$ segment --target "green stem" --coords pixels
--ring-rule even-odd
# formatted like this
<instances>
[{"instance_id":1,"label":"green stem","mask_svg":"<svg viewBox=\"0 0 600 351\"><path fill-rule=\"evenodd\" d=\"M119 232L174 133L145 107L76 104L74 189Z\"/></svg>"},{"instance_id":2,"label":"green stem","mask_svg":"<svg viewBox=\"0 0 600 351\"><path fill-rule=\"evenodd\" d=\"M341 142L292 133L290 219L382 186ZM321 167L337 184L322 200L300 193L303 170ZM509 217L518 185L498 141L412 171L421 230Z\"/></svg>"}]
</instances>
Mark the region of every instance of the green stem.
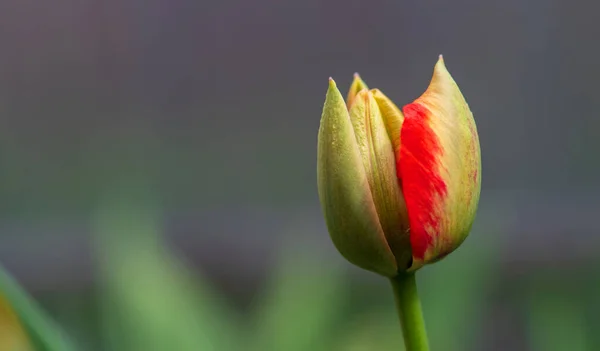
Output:
<instances>
[{"instance_id":1,"label":"green stem","mask_svg":"<svg viewBox=\"0 0 600 351\"><path fill-rule=\"evenodd\" d=\"M397 311L400 318L404 339L406 351L429 351L427 335L419 297L417 290L415 275L414 273L402 273L397 276L390 279L392 284L396 303Z\"/></svg>"}]
</instances>

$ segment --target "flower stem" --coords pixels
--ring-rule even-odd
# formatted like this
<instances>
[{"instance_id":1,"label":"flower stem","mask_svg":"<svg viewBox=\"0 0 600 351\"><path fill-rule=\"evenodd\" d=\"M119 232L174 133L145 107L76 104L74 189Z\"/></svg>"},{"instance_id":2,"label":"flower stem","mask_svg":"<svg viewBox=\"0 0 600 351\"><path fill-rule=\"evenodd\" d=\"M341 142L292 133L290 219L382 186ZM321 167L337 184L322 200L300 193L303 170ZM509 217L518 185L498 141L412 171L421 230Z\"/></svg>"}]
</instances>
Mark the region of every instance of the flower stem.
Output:
<instances>
[{"instance_id":1,"label":"flower stem","mask_svg":"<svg viewBox=\"0 0 600 351\"><path fill-rule=\"evenodd\" d=\"M406 351L429 351L428 341L419 296L417 290L415 275L414 273L402 273L397 276L390 279L393 287L397 310L401 323Z\"/></svg>"}]
</instances>

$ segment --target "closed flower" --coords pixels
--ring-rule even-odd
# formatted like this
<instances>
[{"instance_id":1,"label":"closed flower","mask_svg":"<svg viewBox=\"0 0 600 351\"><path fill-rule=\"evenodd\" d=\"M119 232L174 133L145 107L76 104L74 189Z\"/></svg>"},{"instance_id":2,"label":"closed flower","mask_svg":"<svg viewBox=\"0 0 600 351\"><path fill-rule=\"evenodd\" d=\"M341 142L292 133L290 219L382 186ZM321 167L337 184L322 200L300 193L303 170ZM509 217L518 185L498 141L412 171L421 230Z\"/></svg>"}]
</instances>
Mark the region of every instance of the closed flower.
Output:
<instances>
[{"instance_id":1,"label":"closed flower","mask_svg":"<svg viewBox=\"0 0 600 351\"><path fill-rule=\"evenodd\" d=\"M418 99L400 109L379 90L369 90L364 82L356 75L345 102L333 79L330 80L319 131L317 172L319 196L329 232L335 246L346 259L361 267L392 278L400 272L413 271L428 263L437 261L456 249L466 238L473 223L479 199L481 180L481 164L479 140L473 116L461 92L446 68L440 55L429 87Z\"/></svg>"}]
</instances>

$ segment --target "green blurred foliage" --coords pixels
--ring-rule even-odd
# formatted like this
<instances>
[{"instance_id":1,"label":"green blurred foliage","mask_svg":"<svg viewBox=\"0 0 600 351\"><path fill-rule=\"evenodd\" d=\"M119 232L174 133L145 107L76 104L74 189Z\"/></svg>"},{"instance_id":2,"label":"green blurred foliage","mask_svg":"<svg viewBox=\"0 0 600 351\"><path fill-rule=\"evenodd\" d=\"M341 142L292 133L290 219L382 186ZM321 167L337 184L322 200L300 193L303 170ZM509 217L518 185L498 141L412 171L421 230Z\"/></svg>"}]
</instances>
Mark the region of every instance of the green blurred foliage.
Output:
<instances>
[{"instance_id":1,"label":"green blurred foliage","mask_svg":"<svg viewBox=\"0 0 600 351\"><path fill-rule=\"evenodd\" d=\"M586 324L584 312L580 301L569 295L551 293L539 294L539 290L533 289L534 291L529 292L528 326L530 331L530 342L533 350L538 351L560 351L564 350L575 351L581 351L592 350L590 343L590 338L585 334L588 332Z\"/></svg>"},{"instance_id":2,"label":"green blurred foliage","mask_svg":"<svg viewBox=\"0 0 600 351\"><path fill-rule=\"evenodd\" d=\"M478 250L466 250L462 248L445 258L441 263L424 267L419 274L421 281L419 288L421 296L430 339L430 347L434 350L459 351L467 349L474 344L476 337L483 332L478 327L485 316L485 302L488 298L495 278L499 275L493 271L496 266L494 260L496 256L487 246L480 246Z\"/></svg>"},{"instance_id":3,"label":"green blurred foliage","mask_svg":"<svg viewBox=\"0 0 600 351\"><path fill-rule=\"evenodd\" d=\"M346 351L403 350L403 342L388 281L348 265L337 265L295 242L288 245L280 252L277 263L251 307L244 313L233 307L229 298L217 289L199 272L191 270L183 258L165 242L161 235L160 211L155 200L141 187L124 184L107 193L97 210L94 223L95 255L99 271L98 288L91 303L81 303L82 308L57 315L65 322L65 331L76 336L76 349L70 346L59 329L9 276L0 271L0 288L14 307L38 350L59 351L75 349L129 351L145 350L258 351ZM432 350L456 351L475 349L486 331L482 327L489 315L486 304L497 285L498 271L497 253L493 244L466 244L442 263L425 267L417 274ZM574 283L557 289L548 285L553 279L540 279L516 286L521 308L527 322L528 342L533 351L571 350L576 351L593 350L594 341L590 325L590 312L583 309L584 299L595 300L593 294L574 298L577 287ZM599 282L589 282L591 291L597 291ZM359 283L347 273L362 275ZM98 323L79 323L86 319L97 319Z\"/></svg>"},{"instance_id":4,"label":"green blurred foliage","mask_svg":"<svg viewBox=\"0 0 600 351\"><path fill-rule=\"evenodd\" d=\"M263 294L262 301L256 304L255 316L253 316L251 343L256 351L266 351L287 350L292 351L315 350L330 350L324 341L328 341L331 333L340 319L345 296L343 291L344 283L337 267L333 267L324 260L298 255L297 248L287 248L281 256L280 262Z\"/></svg>"},{"instance_id":5,"label":"green blurred foliage","mask_svg":"<svg viewBox=\"0 0 600 351\"><path fill-rule=\"evenodd\" d=\"M68 351L73 350L64 333L55 324L52 320L48 318L42 310L38 306L10 275L0 267L0 291L2 298L10 304L14 312L18 317L23 327L29 336L29 340L36 351ZM8 351L26 351L24 350L5 350Z\"/></svg>"},{"instance_id":6,"label":"green blurred foliage","mask_svg":"<svg viewBox=\"0 0 600 351\"><path fill-rule=\"evenodd\" d=\"M171 254L160 239L151 203L135 207L128 204L126 199L117 202L109 203L99 216L96 231L99 262L102 269L101 303L106 349L118 351L169 350L204 350L209 351L238 349L236 328L232 314L207 284L191 273L184 263Z\"/></svg>"}]
</instances>

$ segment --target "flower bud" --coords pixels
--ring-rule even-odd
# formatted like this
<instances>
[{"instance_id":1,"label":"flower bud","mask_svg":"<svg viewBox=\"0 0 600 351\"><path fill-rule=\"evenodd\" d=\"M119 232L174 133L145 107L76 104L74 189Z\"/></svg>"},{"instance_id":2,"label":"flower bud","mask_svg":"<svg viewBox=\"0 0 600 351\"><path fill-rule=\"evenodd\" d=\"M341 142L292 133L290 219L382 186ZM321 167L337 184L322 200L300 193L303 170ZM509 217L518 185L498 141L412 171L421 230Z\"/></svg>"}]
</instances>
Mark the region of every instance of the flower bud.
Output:
<instances>
[{"instance_id":1,"label":"flower bud","mask_svg":"<svg viewBox=\"0 0 600 351\"><path fill-rule=\"evenodd\" d=\"M402 271L415 270L427 263L436 261L455 249L467 236L473 221L479 196L480 182L480 155L478 138L473 117L463 97L440 57L435 69L433 78L427 91L416 101L404 107L404 113L388 98L378 90L367 90L367 86L356 73L345 103L334 81L330 80L319 131L317 176L320 200L330 235L335 246L346 259L360 267L391 277Z\"/></svg>"}]
</instances>

